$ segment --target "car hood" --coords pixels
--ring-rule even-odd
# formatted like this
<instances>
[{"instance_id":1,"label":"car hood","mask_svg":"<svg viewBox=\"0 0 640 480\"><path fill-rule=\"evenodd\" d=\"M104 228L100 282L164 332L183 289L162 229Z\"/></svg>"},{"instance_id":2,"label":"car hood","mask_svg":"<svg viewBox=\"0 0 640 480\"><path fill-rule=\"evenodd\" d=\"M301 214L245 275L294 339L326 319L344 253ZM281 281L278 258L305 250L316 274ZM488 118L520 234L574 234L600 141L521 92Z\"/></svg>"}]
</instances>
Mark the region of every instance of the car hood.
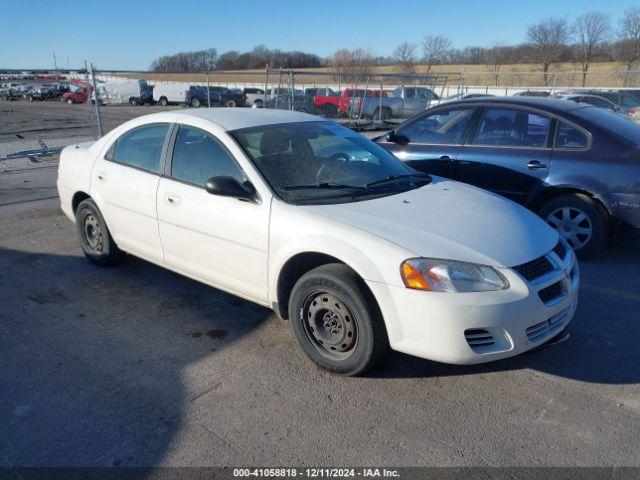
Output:
<instances>
[{"instance_id":1,"label":"car hood","mask_svg":"<svg viewBox=\"0 0 640 480\"><path fill-rule=\"evenodd\" d=\"M417 256L458 260L500 267L512 267L540 257L551 250L558 241L558 234L537 216L522 206L491 193L472 186L440 178L434 177L431 183L415 190L375 199L340 204L305 206L311 212L373 234L413 252Z\"/></svg>"}]
</instances>

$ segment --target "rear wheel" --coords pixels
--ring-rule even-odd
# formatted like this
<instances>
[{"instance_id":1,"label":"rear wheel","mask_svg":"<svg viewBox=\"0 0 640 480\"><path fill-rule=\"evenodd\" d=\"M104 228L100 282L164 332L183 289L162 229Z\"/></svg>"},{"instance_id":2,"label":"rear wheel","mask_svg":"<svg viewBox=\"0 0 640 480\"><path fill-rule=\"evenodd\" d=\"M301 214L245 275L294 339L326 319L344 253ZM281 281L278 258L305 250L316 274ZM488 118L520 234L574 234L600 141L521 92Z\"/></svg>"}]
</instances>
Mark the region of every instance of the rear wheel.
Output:
<instances>
[{"instance_id":1,"label":"rear wheel","mask_svg":"<svg viewBox=\"0 0 640 480\"><path fill-rule=\"evenodd\" d=\"M139 102L137 101L139 100L134 97L131 97L129 100L129 104L132 106L137 106Z\"/></svg>"},{"instance_id":2,"label":"rear wheel","mask_svg":"<svg viewBox=\"0 0 640 480\"><path fill-rule=\"evenodd\" d=\"M200 107L201 102L200 101L198 98L194 97L191 101L190 103L192 107L196 107L194 108Z\"/></svg>"},{"instance_id":3,"label":"rear wheel","mask_svg":"<svg viewBox=\"0 0 640 480\"><path fill-rule=\"evenodd\" d=\"M338 110L336 106L332 104L327 104L323 106L322 105L321 109L323 116L324 116L328 118L334 118L338 116Z\"/></svg>"},{"instance_id":4,"label":"rear wheel","mask_svg":"<svg viewBox=\"0 0 640 480\"><path fill-rule=\"evenodd\" d=\"M233 108L237 107L237 104L235 100L231 99L230 99L226 102L225 106L229 108Z\"/></svg>"},{"instance_id":5,"label":"rear wheel","mask_svg":"<svg viewBox=\"0 0 640 480\"><path fill-rule=\"evenodd\" d=\"M168 101L166 97L162 96L159 100L160 105L162 106L166 106L168 105Z\"/></svg>"},{"instance_id":6,"label":"rear wheel","mask_svg":"<svg viewBox=\"0 0 640 480\"><path fill-rule=\"evenodd\" d=\"M331 372L346 375L358 375L373 367L384 355L389 347L385 326L375 301L361 279L349 268L342 264L327 264L312 270L301 277L293 287L289 303L289 315L295 335L303 350L317 365Z\"/></svg>"},{"instance_id":7,"label":"rear wheel","mask_svg":"<svg viewBox=\"0 0 640 480\"><path fill-rule=\"evenodd\" d=\"M253 103L254 108L262 108L263 106L263 101L261 100L255 100Z\"/></svg>"},{"instance_id":8,"label":"rear wheel","mask_svg":"<svg viewBox=\"0 0 640 480\"><path fill-rule=\"evenodd\" d=\"M124 258L124 254L117 246L113 240L104 220L99 210L94 201L90 199L86 199L79 204L76 213L76 223L83 251L86 257L93 263L99 266L109 266L119 263Z\"/></svg>"},{"instance_id":9,"label":"rear wheel","mask_svg":"<svg viewBox=\"0 0 640 480\"><path fill-rule=\"evenodd\" d=\"M70 105L73 104L73 100L70 98L66 100L66 103Z\"/></svg>"},{"instance_id":10,"label":"rear wheel","mask_svg":"<svg viewBox=\"0 0 640 480\"><path fill-rule=\"evenodd\" d=\"M374 111L373 118L375 120L377 120L382 121L387 120L391 118L392 114L390 109L384 106L381 110L378 106Z\"/></svg>"},{"instance_id":11,"label":"rear wheel","mask_svg":"<svg viewBox=\"0 0 640 480\"><path fill-rule=\"evenodd\" d=\"M609 216L605 209L593 199L583 194L568 194L556 197L547 202L540 210L540 216L561 235L580 257L585 258L596 254L603 248L608 237L609 227Z\"/></svg>"}]
</instances>

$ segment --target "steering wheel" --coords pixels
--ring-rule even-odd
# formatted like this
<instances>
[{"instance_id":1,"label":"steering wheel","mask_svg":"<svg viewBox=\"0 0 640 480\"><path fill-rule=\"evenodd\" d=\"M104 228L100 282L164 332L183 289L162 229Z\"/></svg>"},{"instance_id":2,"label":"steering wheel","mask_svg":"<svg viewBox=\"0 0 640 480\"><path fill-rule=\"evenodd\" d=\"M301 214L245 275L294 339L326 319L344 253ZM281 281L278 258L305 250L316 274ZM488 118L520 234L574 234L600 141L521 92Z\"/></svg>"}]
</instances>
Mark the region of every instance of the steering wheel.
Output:
<instances>
[{"instance_id":1,"label":"steering wheel","mask_svg":"<svg viewBox=\"0 0 640 480\"><path fill-rule=\"evenodd\" d=\"M347 154L340 152L331 156L328 160L324 161L318 170L316 176L316 181L319 183L329 183L334 174L343 170L346 166L349 158Z\"/></svg>"}]
</instances>

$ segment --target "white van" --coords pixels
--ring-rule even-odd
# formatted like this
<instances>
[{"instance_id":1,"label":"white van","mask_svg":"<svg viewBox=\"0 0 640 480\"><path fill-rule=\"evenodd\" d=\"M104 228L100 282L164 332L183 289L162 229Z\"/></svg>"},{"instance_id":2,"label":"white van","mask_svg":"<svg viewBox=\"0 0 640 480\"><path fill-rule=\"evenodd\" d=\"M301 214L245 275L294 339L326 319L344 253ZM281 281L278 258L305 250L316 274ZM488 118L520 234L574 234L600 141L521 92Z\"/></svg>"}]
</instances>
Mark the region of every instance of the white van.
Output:
<instances>
[{"instance_id":1,"label":"white van","mask_svg":"<svg viewBox=\"0 0 640 480\"><path fill-rule=\"evenodd\" d=\"M174 103L185 103L185 94L189 87L188 83L177 83L158 83L154 85L153 92L153 98L156 103L165 106Z\"/></svg>"}]
</instances>

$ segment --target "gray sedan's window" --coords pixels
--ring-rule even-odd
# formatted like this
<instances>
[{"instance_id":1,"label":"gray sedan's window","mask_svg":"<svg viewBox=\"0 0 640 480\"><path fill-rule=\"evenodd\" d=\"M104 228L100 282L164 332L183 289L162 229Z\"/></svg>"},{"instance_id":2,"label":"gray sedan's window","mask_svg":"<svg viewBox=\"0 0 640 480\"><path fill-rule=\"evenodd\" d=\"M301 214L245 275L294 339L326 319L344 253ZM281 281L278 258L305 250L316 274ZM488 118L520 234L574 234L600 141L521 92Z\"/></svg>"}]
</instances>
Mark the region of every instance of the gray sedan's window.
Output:
<instances>
[{"instance_id":1,"label":"gray sedan's window","mask_svg":"<svg viewBox=\"0 0 640 480\"><path fill-rule=\"evenodd\" d=\"M573 148L580 149L588 147L588 138L584 133L568 124L560 121L556 132L555 143L555 147L560 148Z\"/></svg>"},{"instance_id":2,"label":"gray sedan's window","mask_svg":"<svg viewBox=\"0 0 640 480\"><path fill-rule=\"evenodd\" d=\"M242 171L231 154L219 141L202 130L181 126L177 135L173 152L171 171L171 176L175 179L202 186L213 176L231 176L241 183L246 180Z\"/></svg>"},{"instance_id":3,"label":"gray sedan's window","mask_svg":"<svg viewBox=\"0 0 640 480\"><path fill-rule=\"evenodd\" d=\"M489 108L485 112L481 121L473 143L475 145L502 146L531 147L546 147L550 125L550 118L523 110L496 108Z\"/></svg>"},{"instance_id":4,"label":"gray sedan's window","mask_svg":"<svg viewBox=\"0 0 640 480\"><path fill-rule=\"evenodd\" d=\"M161 155L165 139L169 128L169 124L155 124L142 127L126 133L119 138L109 151L105 158L121 163L153 172L158 172L159 168Z\"/></svg>"},{"instance_id":5,"label":"gray sedan's window","mask_svg":"<svg viewBox=\"0 0 640 480\"><path fill-rule=\"evenodd\" d=\"M410 143L443 144L460 144L465 130L474 111L472 108L456 108L437 112L414 121L399 130L398 134L407 138Z\"/></svg>"}]
</instances>

